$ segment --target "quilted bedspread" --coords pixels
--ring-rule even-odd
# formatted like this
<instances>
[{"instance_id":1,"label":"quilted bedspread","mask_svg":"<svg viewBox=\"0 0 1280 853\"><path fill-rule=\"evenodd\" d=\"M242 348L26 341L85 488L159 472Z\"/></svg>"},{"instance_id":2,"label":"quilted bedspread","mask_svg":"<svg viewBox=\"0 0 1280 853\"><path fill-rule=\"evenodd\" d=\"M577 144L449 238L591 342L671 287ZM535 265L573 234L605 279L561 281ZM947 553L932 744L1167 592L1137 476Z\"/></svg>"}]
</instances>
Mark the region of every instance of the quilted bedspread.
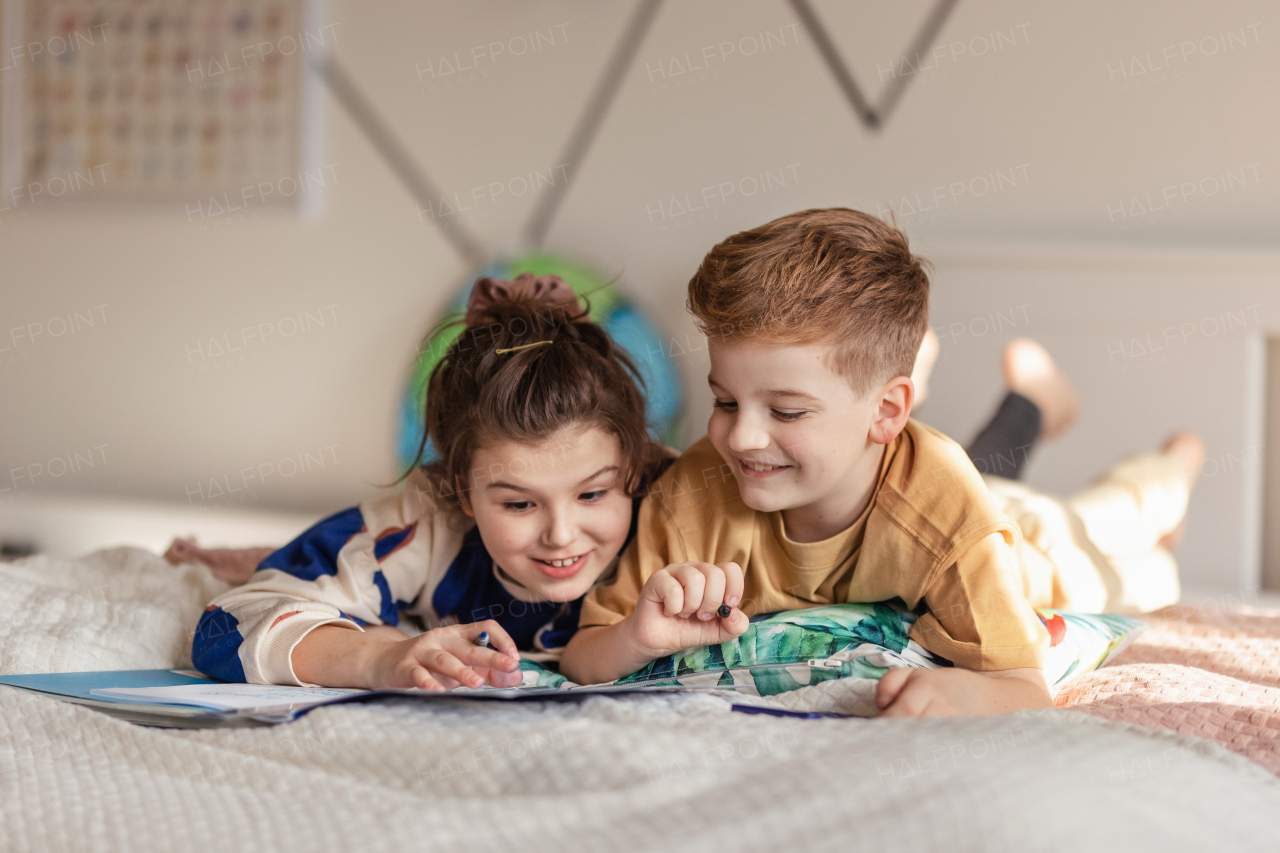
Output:
<instances>
[{"instance_id":1,"label":"quilted bedspread","mask_svg":"<svg viewBox=\"0 0 1280 853\"><path fill-rule=\"evenodd\" d=\"M392 851L761 850L989 851L1261 849L1275 839L1280 783L1241 742L1180 734L1183 719L1200 715L1230 732L1237 713L1276 687L1259 676L1268 646L1200 671L1200 694L1178 694L1166 721L1124 697L1141 695L1135 674L1102 689L1114 674L1148 672L1167 705L1178 667L1193 670L1231 647L1236 636L1270 636L1273 616L1229 623L1181 616L1162 618L1122 665L1078 685L1074 710L1046 710L975 719L889 720L778 717L735 712L728 701L705 693L510 703L397 699L322 708L294 723L270 728L182 730L141 728L87 709L0 685L0 851ZM146 551L116 548L70 562L41 556L0 566L0 672L26 672L183 666L191 626L218 585L197 566L174 568ZM828 682L784 697L792 708L840 706ZM1164 662L1169 644L1198 648L1203 659ZM1232 685L1223 695L1210 695L1213 684Z\"/></svg>"},{"instance_id":2,"label":"quilted bedspread","mask_svg":"<svg viewBox=\"0 0 1280 853\"><path fill-rule=\"evenodd\" d=\"M1066 686L1056 699L1057 707L1077 709L1107 719L1198 736L1255 761L1272 772L1280 775L1280 610L1234 605L1211 599L1197 604L1181 604L1143 617L1151 626L1107 667L1085 675Z\"/></svg>"}]
</instances>

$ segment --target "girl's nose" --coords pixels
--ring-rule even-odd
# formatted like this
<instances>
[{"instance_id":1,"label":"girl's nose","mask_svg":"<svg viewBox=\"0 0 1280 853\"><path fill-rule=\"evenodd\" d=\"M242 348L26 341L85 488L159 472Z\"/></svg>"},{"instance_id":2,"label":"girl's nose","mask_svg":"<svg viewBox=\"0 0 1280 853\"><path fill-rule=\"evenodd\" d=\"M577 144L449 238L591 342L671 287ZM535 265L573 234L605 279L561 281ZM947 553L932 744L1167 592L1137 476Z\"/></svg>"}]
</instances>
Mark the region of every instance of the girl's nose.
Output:
<instances>
[{"instance_id":1,"label":"girl's nose","mask_svg":"<svg viewBox=\"0 0 1280 853\"><path fill-rule=\"evenodd\" d=\"M543 536L545 545L554 548L571 545L577 537L578 530L572 513L561 510L553 510L552 514Z\"/></svg>"}]
</instances>

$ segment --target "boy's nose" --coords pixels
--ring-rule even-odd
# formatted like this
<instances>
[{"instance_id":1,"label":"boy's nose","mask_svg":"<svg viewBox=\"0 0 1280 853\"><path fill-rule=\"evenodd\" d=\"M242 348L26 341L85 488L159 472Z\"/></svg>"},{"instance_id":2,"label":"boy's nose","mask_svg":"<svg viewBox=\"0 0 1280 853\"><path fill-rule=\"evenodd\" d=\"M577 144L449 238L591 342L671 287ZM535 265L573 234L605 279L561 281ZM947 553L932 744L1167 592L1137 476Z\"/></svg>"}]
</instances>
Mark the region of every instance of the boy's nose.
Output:
<instances>
[{"instance_id":1,"label":"boy's nose","mask_svg":"<svg viewBox=\"0 0 1280 853\"><path fill-rule=\"evenodd\" d=\"M763 449L769 446L770 442L769 434L759 426L756 420L744 414L739 414L728 436L728 442L730 449L736 452L744 452Z\"/></svg>"}]
</instances>

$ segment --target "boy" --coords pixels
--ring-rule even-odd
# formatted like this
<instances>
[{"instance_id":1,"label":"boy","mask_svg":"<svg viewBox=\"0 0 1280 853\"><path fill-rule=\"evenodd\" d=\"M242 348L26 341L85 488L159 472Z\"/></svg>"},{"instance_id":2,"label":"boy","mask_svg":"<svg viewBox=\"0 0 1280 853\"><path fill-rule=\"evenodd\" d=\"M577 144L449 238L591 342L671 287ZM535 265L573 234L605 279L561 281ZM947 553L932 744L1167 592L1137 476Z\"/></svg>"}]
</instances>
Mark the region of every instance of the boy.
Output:
<instances>
[{"instance_id":1,"label":"boy","mask_svg":"<svg viewBox=\"0 0 1280 853\"><path fill-rule=\"evenodd\" d=\"M583 602L579 632L566 649L561 670L580 684L613 680L679 648L726 641L745 632L749 615L843 602L901 599L910 607L925 606L911 638L955 664L954 668L891 670L879 683L876 702L886 716L993 713L1053 705L1041 669L1050 636L1028 598L1054 588L1048 561L1023 565L1020 529L996 507L978 472L958 444L909 418L916 392L910 374L928 324L928 277L900 231L868 215L845 209L802 211L734 236L711 249L689 286L689 307L708 338L711 390L716 399L706 438L693 445L655 485L640 511L637 538L622 558L615 584L592 591Z\"/></svg>"}]
</instances>

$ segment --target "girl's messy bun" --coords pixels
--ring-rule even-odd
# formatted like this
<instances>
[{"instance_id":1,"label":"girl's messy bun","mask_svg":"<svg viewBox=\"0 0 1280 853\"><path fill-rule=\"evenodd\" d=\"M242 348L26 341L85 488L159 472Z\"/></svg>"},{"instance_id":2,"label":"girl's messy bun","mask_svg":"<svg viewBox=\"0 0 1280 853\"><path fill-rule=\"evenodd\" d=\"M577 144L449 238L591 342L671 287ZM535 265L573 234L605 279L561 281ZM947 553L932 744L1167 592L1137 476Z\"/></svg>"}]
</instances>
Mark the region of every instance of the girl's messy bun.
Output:
<instances>
[{"instance_id":1,"label":"girl's messy bun","mask_svg":"<svg viewBox=\"0 0 1280 853\"><path fill-rule=\"evenodd\" d=\"M422 466L430 480L432 496L445 505L456 507L460 492L468 487L471 462L476 446L485 441L538 442L569 426L600 427L618 438L622 455L621 481L633 496L663 458L663 448L647 434L642 379L633 363L602 327L592 322L570 287L557 276L535 276L527 271L512 281L478 278L468 304L464 329L432 371L427 385L424 422L427 427L413 466L419 466L429 437L438 457Z\"/></svg>"}]
</instances>

